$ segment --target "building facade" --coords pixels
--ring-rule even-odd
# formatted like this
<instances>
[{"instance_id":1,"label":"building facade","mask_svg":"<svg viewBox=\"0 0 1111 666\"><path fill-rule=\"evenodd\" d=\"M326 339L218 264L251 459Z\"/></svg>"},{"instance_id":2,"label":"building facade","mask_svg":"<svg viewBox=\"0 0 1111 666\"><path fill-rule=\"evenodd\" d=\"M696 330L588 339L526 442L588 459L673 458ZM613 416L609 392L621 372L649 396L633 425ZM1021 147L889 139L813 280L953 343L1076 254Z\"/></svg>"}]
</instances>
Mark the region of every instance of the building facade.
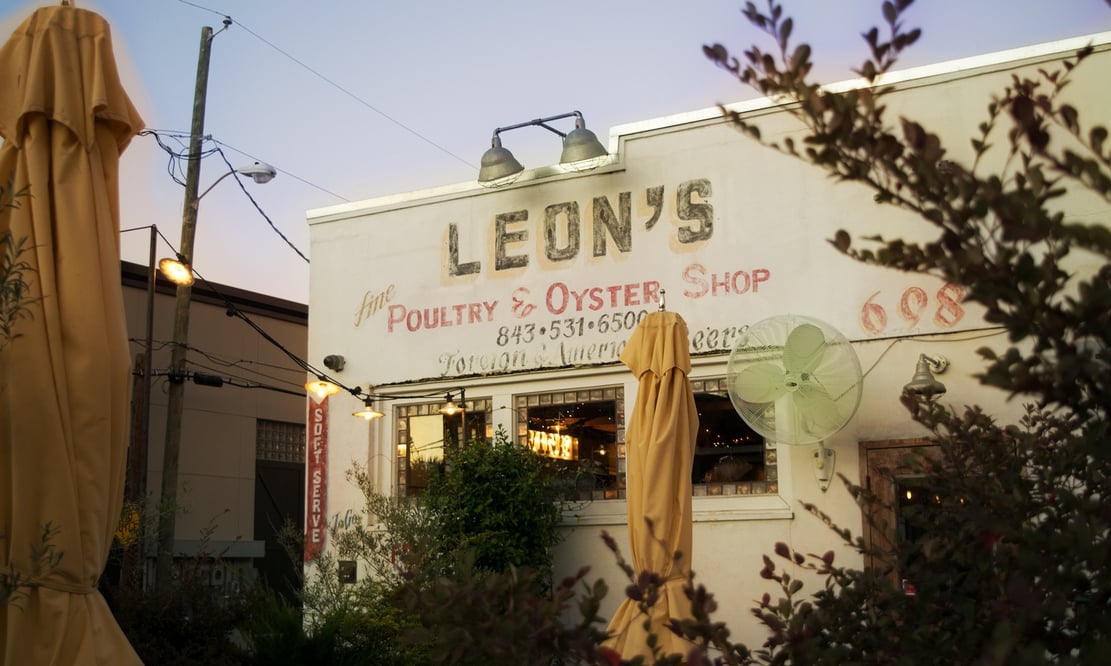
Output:
<instances>
[{"instance_id":1,"label":"building facade","mask_svg":"<svg viewBox=\"0 0 1111 666\"><path fill-rule=\"evenodd\" d=\"M192 291L186 383L178 482L174 550L176 559L198 557L211 562L210 584L229 592L260 574L284 592L295 579L294 565L276 537L285 522L300 526L304 513L305 404L303 370L281 349L228 310L237 309L291 353L303 359L307 349L307 306L224 285L196 282ZM148 292L148 267L123 261L121 269L129 338L137 370L133 389L134 425L129 457L127 497L150 511L157 506L161 493L169 375L177 287L159 275L154 292ZM152 381L148 426L143 426L144 405L141 372L147 353L146 327L148 315L151 323ZM154 524L150 524L144 554L148 571L154 571Z\"/></svg>"},{"instance_id":2,"label":"building facade","mask_svg":"<svg viewBox=\"0 0 1111 666\"><path fill-rule=\"evenodd\" d=\"M701 420L692 474L694 535L693 571L719 601L721 615L740 640L756 640L760 633L748 610L767 587L758 575L762 557L780 540L799 552L835 552L839 562L860 563L860 557L799 503L814 503L839 524L862 533L860 509L834 475L869 484L872 469L891 463L902 449L929 444L898 400L921 355L948 359L944 404L979 404L1004 419L1016 418L1023 406L977 383L980 346L1006 346L1005 332L986 323L958 285L857 264L836 252L827 242L839 231L923 240L934 232L908 213L875 203L871 192L857 185L836 183L811 166L756 144L713 109L613 128L607 158L574 167L533 168L510 182L467 183L310 211L312 254L309 359L341 354L347 361L337 380L386 398L375 405L386 416L368 423L348 416L362 404L344 393L317 403L321 462L307 534L326 548L326 534L313 526L343 524L357 516L363 498L343 477L352 464L366 466L381 493L419 495L425 468L455 442L503 429L513 441L564 462L580 499L566 515L566 537L557 554L557 576L570 575L586 564L620 591L622 576L599 535L610 532L628 552L625 497L624 430L635 400L636 379L618 359L639 320L662 306L681 315L689 327L693 386ZM754 432L739 418L728 396L731 352L747 327L783 314L816 318L844 334L860 362L861 401L854 414L819 445L792 446ZM1096 53L1076 71L1065 93L1081 109L1107 109L1111 97L1102 79L1111 58L1109 34L904 71L885 80L897 90L885 100L892 118L908 115L941 136L953 160L970 161L970 144L991 100L1018 71L1032 74L1095 41ZM800 132L784 110L766 99L731 106L772 140ZM1109 221L1108 206L1074 197L1061 203L1075 219ZM464 416L445 417L437 411L447 397L464 400ZM988 156L1000 164L1005 157L998 149ZM617 608L616 596L602 612Z\"/></svg>"}]
</instances>

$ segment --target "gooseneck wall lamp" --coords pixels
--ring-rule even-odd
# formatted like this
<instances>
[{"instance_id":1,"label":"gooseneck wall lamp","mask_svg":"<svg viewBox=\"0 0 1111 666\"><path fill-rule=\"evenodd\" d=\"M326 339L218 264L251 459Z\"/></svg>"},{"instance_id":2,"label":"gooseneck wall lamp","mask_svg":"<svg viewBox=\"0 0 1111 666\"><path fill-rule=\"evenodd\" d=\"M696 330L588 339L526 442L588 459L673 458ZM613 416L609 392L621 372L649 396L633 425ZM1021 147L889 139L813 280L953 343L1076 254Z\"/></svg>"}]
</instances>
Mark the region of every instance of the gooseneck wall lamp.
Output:
<instances>
[{"instance_id":1,"label":"gooseneck wall lamp","mask_svg":"<svg viewBox=\"0 0 1111 666\"><path fill-rule=\"evenodd\" d=\"M903 388L903 394L922 396L931 399L944 394L947 390L944 384L939 381L934 377L934 373L941 374L949 367L949 361L943 356L928 356L924 354L920 354L913 377Z\"/></svg>"},{"instance_id":2,"label":"gooseneck wall lamp","mask_svg":"<svg viewBox=\"0 0 1111 666\"><path fill-rule=\"evenodd\" d=\"M499 185L507 183L525 169L507 149L503 147L500 136L502 132L529 126L539 126L560 136L563 140L563 149L560 159L560 164L573 164L607 156L608 152L593 132L587 129L581 112L573 111L565 113L498 128L494 130L490 148L481 158L478 182L489 185ZM570 133L565 133L549 125L548 122L575 117L575 127Z\"/></svg>"}]
</instances>

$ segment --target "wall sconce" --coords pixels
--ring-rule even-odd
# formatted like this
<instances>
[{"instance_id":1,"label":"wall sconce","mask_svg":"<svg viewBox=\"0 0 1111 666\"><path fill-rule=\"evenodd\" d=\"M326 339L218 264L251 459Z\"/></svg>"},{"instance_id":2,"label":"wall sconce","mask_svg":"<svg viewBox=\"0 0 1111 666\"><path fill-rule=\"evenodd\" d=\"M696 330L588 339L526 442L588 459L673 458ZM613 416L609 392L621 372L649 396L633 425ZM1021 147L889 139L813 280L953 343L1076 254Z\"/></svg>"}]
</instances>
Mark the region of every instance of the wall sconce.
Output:
<instances>
[{"instance_id":1,"label":"wall sconce","mask_svg":"<svg viewBox=\"0 0 1111 666\"><path fill-rule=\"evenodd\" d=\"M937 380L933 373L941 374L949 367L949 360L941 356L930 357L924 354L920 354L913 377L903 388L903 393L908 395L921 396L931 399L946 393L946 386Z\"/></svg>"},{"instance_id":2,"label":"wall sconce","mask_svg":"<svg viewBox=\"0 0 1111 666\"><path fill-rule=\"evenodd\" d=\"M528 126L539 126L563 137L563 149L559 164L571 164L606 156L608 152L593 132L585 128L585 122L582 115L578 110L567 113L533 120L513 125L496 128L492 136L491 147L481 158L478 182L486 185L497 186L511 183L524 169L508 149L503 148L500 138L501 132ZM547 122L571 117L575 117L575 128L569 133L562 132L550 126Z\"/></svg>"},{"instance_id":3,"label":"wall sconce","mask_svg":"<svg viewBox=\"0 0 1111 666\"><path fill-rule=\"evenodd\" d=\"M352 413L352 415L363 419L367 421L383 417L383 413L374 409L372 399L368 397L364 399L364 409Z\"/></svg>"},{"instance_id":4,"label":"wall sconce","mask_svg":"<svg viewBox=\"0 0 1111 666\"><path fill-rule=\"evenodd\" d=\"M326 380L322 376L315 380L311 381L305 384L305 390L317 396L320 401L327 397L336 394L340 392L340 387L333 383Z\"/></svg>"}]
</instances>

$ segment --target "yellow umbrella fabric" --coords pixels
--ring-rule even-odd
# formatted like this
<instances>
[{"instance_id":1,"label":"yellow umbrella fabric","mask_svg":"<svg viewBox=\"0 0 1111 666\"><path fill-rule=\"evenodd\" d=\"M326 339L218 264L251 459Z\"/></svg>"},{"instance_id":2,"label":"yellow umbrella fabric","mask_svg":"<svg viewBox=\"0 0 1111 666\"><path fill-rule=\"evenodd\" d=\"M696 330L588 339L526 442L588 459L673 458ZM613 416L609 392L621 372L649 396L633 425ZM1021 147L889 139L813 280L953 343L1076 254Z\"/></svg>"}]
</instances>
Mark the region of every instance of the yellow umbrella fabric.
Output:
<instances>
[{"instance_id":1,"label":"yellow umbrella fabric","mask_svg":"<svg viewBox=\"0 0 1111 666\"><path fill-rule=\"evenodd\" d=\"M627 659L652 655L647 640L649 632L656 634L663 654L686 654L692 646L665 627L669 619L691 618L690 604L682 589L690 570L692 546L691 470L699 420L688 376L690 369L687 323L676 313L663 311L649 314L637 327L621 355L622 362L638 377L637 396L626 433L628 527L634 571L655 572L665 579L659 598L646 619L633 600L625 598L607 627L611 637L606 644ZM649 620L649 631L644 630L645 619Z\"/></svg>"},{"instance_id":2,"label":"yellow umbrella fabric","mask_svg":"<svg viewBox=\"0 0 1111 666\"><path fill-rule=\"evenodd\" d=\"M118 183L120 154L143 123L122 87L115 65L108 24L98 14L77 8L56 6L37 9L0 49L0 184L14 192L26 191L17 208L0 210L0 232L26 239L31 317L16 322L14 338L0 350L0 570L34 574L31 548L40 544L45 524L57 530L50 543L63 557L35 578L39 586L22 589L24 595L0 607L0 645L4 664L140 664L97 588L120 515L127 445L130 365L120 278Z\"/></svg>"}]
</instances>

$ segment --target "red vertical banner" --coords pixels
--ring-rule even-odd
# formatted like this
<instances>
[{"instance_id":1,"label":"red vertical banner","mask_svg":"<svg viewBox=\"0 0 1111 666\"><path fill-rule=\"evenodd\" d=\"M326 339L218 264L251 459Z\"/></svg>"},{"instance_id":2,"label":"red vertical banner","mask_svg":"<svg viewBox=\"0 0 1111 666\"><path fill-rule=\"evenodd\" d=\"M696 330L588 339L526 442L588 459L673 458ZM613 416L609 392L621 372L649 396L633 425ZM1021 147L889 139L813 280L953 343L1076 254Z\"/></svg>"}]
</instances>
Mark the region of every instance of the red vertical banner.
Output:
<instances>
[{"instance_id":1,"label":"red vertical banner","mask_svg":"<svg viewBox=\"0 0 1111 666\"><path fill-rule=\"evenodd\" d=\"M324 547L327 533L326 516L327 476L328 396L317 402L311 394L309 399L308 432L308 445L306 449L306 513L304 548L304 562L310 562L320 555Z\"/></svg>"}]
</instances>

